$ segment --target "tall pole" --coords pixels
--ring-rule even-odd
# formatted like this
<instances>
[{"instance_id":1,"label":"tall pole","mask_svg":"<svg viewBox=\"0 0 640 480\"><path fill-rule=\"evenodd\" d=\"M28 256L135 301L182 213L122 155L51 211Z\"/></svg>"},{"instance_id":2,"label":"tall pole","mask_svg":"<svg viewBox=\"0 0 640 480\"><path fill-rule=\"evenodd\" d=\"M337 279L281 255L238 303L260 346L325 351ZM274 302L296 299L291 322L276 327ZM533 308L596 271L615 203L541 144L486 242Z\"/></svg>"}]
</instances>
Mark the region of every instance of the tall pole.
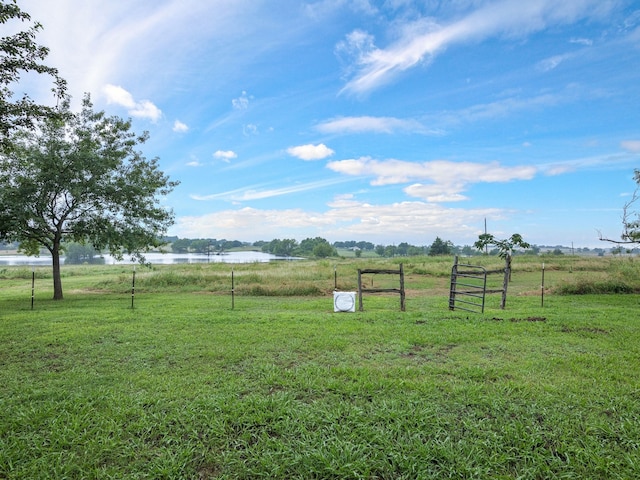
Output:
<instances>
[{"instance_id":1,"label":"tall pole","mask_svg":"<svg viewBox=\"0 0 640 480\"><path fill-rule=\"evenodd\" d=\"M34 306L34 299L35 279L35 267L33 267L32 270L32 280L31 299L31 310L33 310Z\"/></svg>"},{"instance_id":2,"label":"tall pole","mask_svg":"<svg viewBox=\"0 0 640 480\"><path fill-rule=\"evenodd\" d=\"M487 234L487 221L485 216L484 221L484 229L485 237ZM488 254L488 245L489 244L485 245L485 254Z\"/></svg>"},{"instance_id":3,"label":"tall pole","mask_svg":"<svg viewBox=\"0 0 640 480\"><path fill-rule=\"evenodd\" d=\"M232 267L231 276L231 288L232 306L232 311L234 308L235 304L234 295L235 297L234 280L234 271Z\"/></svg>"},{"instance_id":4,"label":"tall pole","mask_svg":"<svg viewBox=\"0 0 640 480\"><path fill-rule=\"evenodd\" d=\"M545 265L543 261L542 266L542 275L541 294L541 307L544 307L544 292L545 272Z\"/></svg>"},{"instance_id":5,"label":"tall pole","mask_svg":"<svg viewBox=\"0 0 640 480\"><path fill-rule=\"evenodd\" d=\"M135 286L135 281L136 267L134 263L133 269L132 280L131 299L131 307L133 310L134 306Z\"/></svg>"}]
</instances>

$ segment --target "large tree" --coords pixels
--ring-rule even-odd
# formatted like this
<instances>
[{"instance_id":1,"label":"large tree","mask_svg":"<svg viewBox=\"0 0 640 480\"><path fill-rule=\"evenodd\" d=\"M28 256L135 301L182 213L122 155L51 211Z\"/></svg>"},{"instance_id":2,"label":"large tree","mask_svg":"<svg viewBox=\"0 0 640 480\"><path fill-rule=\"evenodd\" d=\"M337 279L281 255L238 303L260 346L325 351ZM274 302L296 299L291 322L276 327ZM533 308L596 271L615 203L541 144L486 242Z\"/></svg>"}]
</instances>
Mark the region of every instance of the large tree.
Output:
<instances>
[{"instance_id":1,"label":"large tree","mask_svg":"<svg viewBox=\"0 0 640 480\"><path fill-rule=\"evenodd\" d=\"M30 16L19 8L15 0L0 0L0 24L8 31L18 31L14 34L0 37L0 151L6 151L11 148L10 135L14 129L22 127L32 127L35 120L56 114L55 106L40 105L31 99L27 92L14 92L19 86L23 75L33 72L47 76L51 79L51 83L54 94L54 103L63 99L66 91L66 83L58 74L57 69L46 65L44 61L48 54L48 49L38 44L35 39L37 33L42 27L38 22L31 23Z\"/></svg>"},{"instance_id":2,"label":"large tree","mask_svg":"<svg viewBox=\"0 0 640 480\"><path fill-rule=\"evenodd\" d=\"M147 160L136 148L148 139L147 133L138 135L131 131L131 122L93 110L90 97L86 94L80 112L71 112L68 101L63 102L58 116L40 121L35 129L18 129L12 133L12 149L0 157L0 240L20 241L22 251L28 254L37 254L42 247L51 252L53 267L54 299L63 299L63 294L60 274L60 255L63 242L86 242L101 250L106 249L117 258L122 258L125 253L143 262L143 252L161 244L160 237L173 222L173 213L160 205L160 197L168 194L177 185L158 169L158 159Z\"/></svg>"},{"instance_id":3,"label":"large tree","mask_svg":"<svg viewBox=\"0 0 640 480\"><path fill-rule=\"evenodd\" d=\"M429 248L429 256L450 255L453 247L452 241L444 241L437 236L432 244Z\"/></svg>"}]
</instances>

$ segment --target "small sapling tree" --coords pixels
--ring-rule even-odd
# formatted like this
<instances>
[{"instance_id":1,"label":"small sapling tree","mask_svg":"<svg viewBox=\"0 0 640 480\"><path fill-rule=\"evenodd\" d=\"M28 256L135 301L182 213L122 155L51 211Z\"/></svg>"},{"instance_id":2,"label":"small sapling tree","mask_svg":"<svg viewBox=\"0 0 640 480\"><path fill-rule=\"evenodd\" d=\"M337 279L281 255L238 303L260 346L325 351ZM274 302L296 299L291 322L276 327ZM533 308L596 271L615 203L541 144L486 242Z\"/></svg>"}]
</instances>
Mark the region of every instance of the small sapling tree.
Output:
<instances>
[{"instance_id":1,"label":"small sapling tree","mask_svg":"<svg viewBox=\"0 0 640 480\"><path fill-rule=\"evenodd\" d=\"M480 235L478 240L474 244L475 248L481 251L489 246L493 246L497 248L499 257L505 259L510 258L517 247L523 248L525 249L530 248L530 244L524 241L521 235L516 233L507 239L499 240L495 238L492 234L485 233Z\"/></svg>"},{"instance_id":2,"label":"small sapling tree","mask_svg":"<svg viewBox=\"0 0 640 480\"><path fill-rule=\"evenodd\" d=\"M491 234L485 233L480 235L478 240L474 243L474 247L479 250L482 251L489 246L493 246L497 248L499 257L505 259L505 267L509 274L509 281L510 279L511 265L512 255L517 247L525 249L530 248L530 244L524 241L521 235L516 233L507 239L498 240Z\"/></svg>"},{"instance_id":3,"label":"small sapling tree","mask_svg":"<svg viewBox=\"0 0 640 480\"><path fill-rule=\"evenodd\" d=\"M116 117L108 117L102 112L94 112L90 97L85 95L80 112L71 112L68 99L61 104L59 115L39 121L34 129L17 129L11 134L12 149L0 157L0 240L19 241L21 250L30 255L38 254L42 247L52 255L54 292L53 299L58 300L63 298L60 269L60 256L63 242L85 242L100 250L107 250L118 259L128 254L140 261L144 261L143 252L161 244L161 236L173 222L173 213L160 205L159 197L169 194L177 184L158 169L158 159L148 160L135 148L146 141L148 134L137 135L131 131L131 123Z\"/></svg>"}]
</instances>

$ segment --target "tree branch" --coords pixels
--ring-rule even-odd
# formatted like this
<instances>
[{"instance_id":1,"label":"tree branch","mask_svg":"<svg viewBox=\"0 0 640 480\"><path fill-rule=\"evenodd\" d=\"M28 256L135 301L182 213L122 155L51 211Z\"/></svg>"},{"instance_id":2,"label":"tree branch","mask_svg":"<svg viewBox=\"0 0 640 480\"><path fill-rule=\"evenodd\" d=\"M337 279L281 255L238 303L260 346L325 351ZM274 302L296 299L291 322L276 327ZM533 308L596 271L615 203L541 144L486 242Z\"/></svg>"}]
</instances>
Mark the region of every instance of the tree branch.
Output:
<instances>
[{"instance_id":1,"label":"tree branch","mask_svg":"<svg viewBox=\"0 0 640 480\"><path fill-rule=\"evenodd\" d=\"M631 210L632 206L640 199L640 185L634 191L630 200L624 204L622 217L623 231L620 236L621 240L615 240L603 236L601 231L597 230L598 232L599 240L620 245L636 244L640 242L640 220L632 221L630 220L633 215L638 215L637 212Z\"/></svg>"}]
</instances>

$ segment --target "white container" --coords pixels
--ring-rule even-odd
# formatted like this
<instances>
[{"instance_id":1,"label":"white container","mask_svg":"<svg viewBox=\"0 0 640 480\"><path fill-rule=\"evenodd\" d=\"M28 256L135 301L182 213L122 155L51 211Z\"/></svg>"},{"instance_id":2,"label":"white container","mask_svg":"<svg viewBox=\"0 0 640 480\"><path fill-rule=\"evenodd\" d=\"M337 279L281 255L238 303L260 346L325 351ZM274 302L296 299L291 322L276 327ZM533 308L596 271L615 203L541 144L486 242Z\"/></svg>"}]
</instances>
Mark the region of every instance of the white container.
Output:
<instances>
[{"instance_id":1,"label":"white container","mask_svg":"<svg viewBox=\"0 0 640 480\"><path fill-rule=\"evenodd\" d=\"M355 312L356 296L356 292L340 292L334 291L334 312Z\"/></svg>"}]
</instances>

